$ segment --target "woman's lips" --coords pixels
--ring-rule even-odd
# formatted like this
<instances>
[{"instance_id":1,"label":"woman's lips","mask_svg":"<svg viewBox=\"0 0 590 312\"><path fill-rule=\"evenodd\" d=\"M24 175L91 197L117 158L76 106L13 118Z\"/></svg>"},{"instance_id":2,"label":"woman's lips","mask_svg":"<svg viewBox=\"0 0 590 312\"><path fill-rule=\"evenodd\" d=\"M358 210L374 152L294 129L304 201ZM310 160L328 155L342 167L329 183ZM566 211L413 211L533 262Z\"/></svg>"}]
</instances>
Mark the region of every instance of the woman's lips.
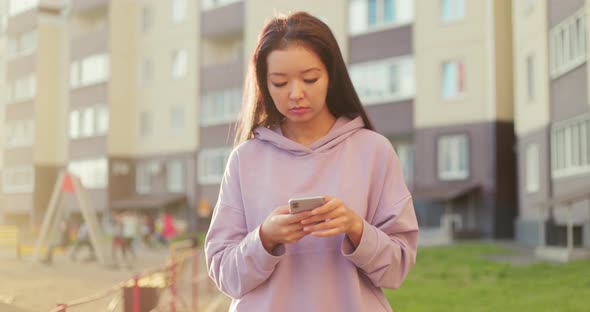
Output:
<instances>
[{"instance_id":1,"label":"woman's lips","mask_svg":"<svg viewBox=\"0 0 590 312\"><path fill-rule=\"evenodd\" d=\"M294 114L303 114L310 110L310 108L306 107L297 107L289 109L289 113L290 112Z\"/></svg>"}]
</instances>

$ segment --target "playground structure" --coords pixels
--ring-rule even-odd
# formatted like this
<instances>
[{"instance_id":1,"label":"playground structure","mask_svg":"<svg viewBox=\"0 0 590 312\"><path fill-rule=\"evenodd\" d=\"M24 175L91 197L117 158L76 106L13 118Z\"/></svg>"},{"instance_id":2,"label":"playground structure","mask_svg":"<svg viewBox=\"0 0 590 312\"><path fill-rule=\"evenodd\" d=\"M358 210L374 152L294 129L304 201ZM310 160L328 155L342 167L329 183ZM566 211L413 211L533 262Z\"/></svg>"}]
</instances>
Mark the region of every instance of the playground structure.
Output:
<instances>
[{"instance_id":1,"label":"playground structure","mask_svg":"<svg viewBox=\"0 0 590 312\"><path fill-rule=\"evenodd\" d=\"M63 203L63 198L65 193L72 193L76 199L84 222L86 223L91 244L94 249L98 262L104 266L111 265L107 256L107 245L104 239L103 232L99 224L96 212L91 205L88 200L87 192L84 188L79 177L63 170L57 178L48 206L45 213L38 238L35 245L32 260L37 263L41 261L41 251L44 246L48 246L51 238L58 229L59 224L64 218L66 212Z\"/></svg>"}]
</instances>

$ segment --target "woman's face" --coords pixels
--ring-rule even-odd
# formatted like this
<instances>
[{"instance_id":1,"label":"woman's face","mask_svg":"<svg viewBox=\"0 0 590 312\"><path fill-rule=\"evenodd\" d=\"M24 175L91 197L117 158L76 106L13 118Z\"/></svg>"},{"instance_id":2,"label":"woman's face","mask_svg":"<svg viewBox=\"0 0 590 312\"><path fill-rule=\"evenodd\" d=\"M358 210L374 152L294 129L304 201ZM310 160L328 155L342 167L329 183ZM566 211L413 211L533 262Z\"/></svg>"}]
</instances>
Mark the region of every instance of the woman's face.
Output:
<instances>
[{"instance_id":1,"label":"woman's face","mask_svg":"<svg viewBox=\"0 0 590 312\"><path fill-rule=\"evenodd\" d=\"M285 122L302 124L306 123L327 121L333 118L327 107L326 101L329 79L326 67L318 56L312 51L301 45L291 44L285 49L274 50L267 56L267 87L277 109L286 118Z\"/></svg>"}]
</instances>

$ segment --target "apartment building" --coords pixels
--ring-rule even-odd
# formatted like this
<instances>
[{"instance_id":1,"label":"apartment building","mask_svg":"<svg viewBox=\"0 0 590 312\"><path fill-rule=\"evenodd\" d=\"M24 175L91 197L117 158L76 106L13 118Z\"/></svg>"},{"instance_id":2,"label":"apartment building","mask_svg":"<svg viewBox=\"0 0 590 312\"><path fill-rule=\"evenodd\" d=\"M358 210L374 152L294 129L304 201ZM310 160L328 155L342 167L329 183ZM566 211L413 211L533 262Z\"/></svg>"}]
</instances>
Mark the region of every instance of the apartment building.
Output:
<instances>
[{"instance_id":1,"label":"apartment building","mask_svg":"<svg viewBox=\"0 0 590 312\"><path fill-rule=\"evenodd\" d=\"M4 138L0 166L2 174L0 210L5 222L39 222L57 173L64 167L81 176L95 209L104 214L123 208L155 213L169 208L188 219L191 226L204 230L218 197L219 186L233 142L233 128L240 108L244 78L259 31L267 19L278 12L305 10L319 17L331 27L348 62L351 78L378 132L389 138L399 155L406 181L414 196L419 221L422 227L439 226L446 217L454 220L457 236L495 238L516 236L519 241L536 245L540 239L538 222L546 218L548 241L562 242L567 216L558 210L550 216L538 214L538 203L558 199L588 188L590 136L588 70L586 64L586 0L484 0L477 4L464 0L358 0L318 1L206 0L142 1L73 0L64 7L55 6L56 1L7 1L7 17L0 43L6 56L3 108ZM588 210L579 201L575 209L575 246L588 243Z\"/></svg>"},{"instance_id":2,"label":"apartment building","mask_svg":"<svg viewBox=\"0 0 590 312\"><path fill-rule=\"evenodd\" d=\"M514 17L515 131L517 138L519 189L519 216L515 221L517 241L532 245L566 245L568 236L566 226L571 221L573 225L572 238L573 247L590 246L590 212L587 201L581 195L590 193L590 105L588 99L589 85L587 59L588 28L586 18L590 8L586 0L540 0L515 2L513 7ZM574 199L571 205L572 215L568 214L568 205L562 201Z\"/></svg>"},{"instance_id":3,"label":"apartment building","mask_svg":"<svg viewBox=\"0 0 590 312\"><path fill-rule=\"evenodd\" d=\"M513 233L513 222L517 208L513 119L512 76L511 1L486 0L477 3L463 0L449 0L437 1L419 0L415 2L417 15L414 26L414 51L416 67L416 83L417 89L414 108L414 141L415 156L413 192L417 214L422 226L437 226L443 216L454 216L456 234L466 237L485 237L490 238L511 237Z\"/></svg>"},{"instance_id":4,"label":"apartment building","mask_svg":"<svg viewBox=\"0 0 590 312\"><path fill-rule=\"evenodd\" d=\"M168 209L182 219L193 220L195 203L195 169L198 128L194 121L197 111L195 86L199 75L195 70L198 54L198 16L195 1L177 0L168 2L158 1L80 1L73 1L69 18L70 40L70 80L68 168L80 176L89 193L95 209L106 214L119 210L133 210L156 215Z\"/></svg>"},{"instance_id":5,"label":"apartment building","mask_svg":"<svg viewBox=\"0 0 590 312\"><path fill-rule=\"evenodd\" d=\"M4 222L20 224L39 222L43 215L43 210L47 205L53 184L49 181L54 181L65 160L65 140L63 134L65 130L64 112L66 100L64 82L67 76L63 55L66 44L65 27L62 17L63 7L54 1L10 0L8 4L8 13L4 28L6 47L6 59L4 71L6 92L3 101L4 116L3 121L4 128L2 184L3 199L1 212L3 216Z\"/></svg>"},{"instance_id":6,"label":"apartment building","mask_svg":"<svg viewBox=\"0 0 590 312\"><path fill-rule=\"evenodd\" d=\"M119 69L120 76L127 75L133 83L129 87L136 98L124 100L119 105L114 102L111 107L125 106L124 102L134 103L135 107L119 114L111 113L111 117L119 116L120 128L111 130L109 151L111 159L109 186L111 209L138 209L144 212L156 214L164 210L170 210L194 226L196 211L196 157L199 129L196 119L199 114L197 105L199 76L197 69L200 52L198 39L199 21L197 2L185 0L163 1L134 1L136 20L128 26L133 43L134 69ZM129 144L116 138L122 131L129 131ZM122 40L120 52L126 54L120 62L129 62L129 56ZM132 116L131 128L128 119L122 116ZM115 83L117 76L113 76L110 83ZM121 94L125 94L126 87L122 87ZM111 1L111 6L115 5L115 1Z\"/></svg>"}]
</instances>

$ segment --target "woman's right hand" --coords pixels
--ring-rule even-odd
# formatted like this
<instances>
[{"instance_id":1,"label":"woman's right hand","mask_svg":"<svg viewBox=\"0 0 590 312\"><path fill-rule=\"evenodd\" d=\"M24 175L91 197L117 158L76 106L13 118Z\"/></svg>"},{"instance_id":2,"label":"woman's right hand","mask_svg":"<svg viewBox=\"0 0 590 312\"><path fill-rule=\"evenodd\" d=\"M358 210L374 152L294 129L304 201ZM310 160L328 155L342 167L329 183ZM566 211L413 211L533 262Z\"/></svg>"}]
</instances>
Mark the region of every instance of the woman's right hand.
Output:
<instances>
[{"instance_id":1,"label":"woman's right hand","mask_svg":"<svg viewBox=\"0 0 590 312\"><path fill-rule=\"evenodd\" d=\"M311 211L306 211L295 214L289 214L289 206L280 206L273 211L265 220L261 226L259 234L262 244L266 251L272 254L274 248L281 244L295 243L310 233L303 231L303 226L300 221L311 216Z\"/></svg>"}]
</instances>

